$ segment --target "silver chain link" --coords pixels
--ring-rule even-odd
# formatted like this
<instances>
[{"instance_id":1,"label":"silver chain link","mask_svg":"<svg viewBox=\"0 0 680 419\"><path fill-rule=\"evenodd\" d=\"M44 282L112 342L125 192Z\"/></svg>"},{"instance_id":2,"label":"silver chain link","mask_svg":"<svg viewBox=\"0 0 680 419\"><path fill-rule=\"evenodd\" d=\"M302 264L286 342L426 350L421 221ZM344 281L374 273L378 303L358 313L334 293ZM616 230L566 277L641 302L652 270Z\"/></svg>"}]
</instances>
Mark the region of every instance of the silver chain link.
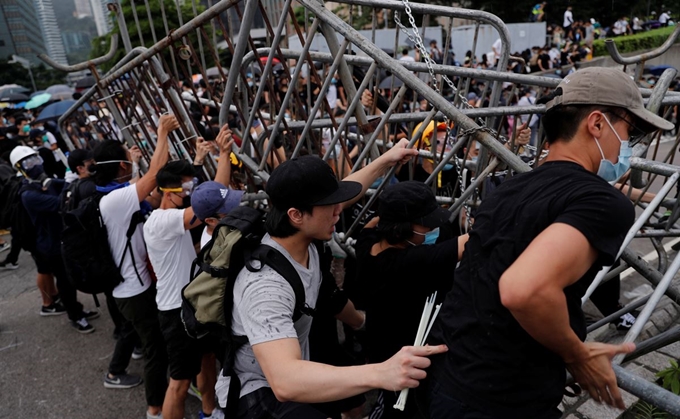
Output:
<instances>
[{"instance_id":1,"label":"silver chain link","mask_svg":"<svg viewBox=\"0 0 680 419\"><path fill-rule=\"evenodd\" d=\"M402 0L411 26L412 33L403 25L399 17L399 13L395 11L394 18L395 22L411 41L420 52L426 63L431 79L433 87L437 94L441 95L439 84L434 71L434 62L424 45L409 4L409 0ZM446 75L442 75L443 80L445 80L454 93L461 99L461 102L466 109L472 108L467 99L463 97L450 79ZM458 158L453 158L458 175L458 180L461 192L465 191L465 183L463 177L463 167ZM470 206L466 204L462 205L466 215L466 231L471 227L471 221ZM449 118L445 114L444 121L446 128L446 135L445 140L447 144L451 136L451 128ZM466 137L459 134L458 138L462 141ZM478 195L479 192L477 188L474 195Z\"/></svg>"},{"instance_id":2,"label":"silver chain link","mask_svg":"<svg viewBox=\"0 0 680 419\"><path fill-rule=\"evenodd\" d=\"M394 12L394 21L400 29L409 39L420 52L425 61L432 81L432 85L437 94L441 94L438 81L434 71L434 61L426 49L419 32L408 0L402 0L411 27L411 31L402 23L399 16L399 12ZM480 127L466 130L458 133L459 140L462 140L470 135L480 131L487 132L505 145L509 140L494 130L486 126L484 121L481 117L476 120ZM447 75L441 74L442 78L460 100L462 107L466 109L474 108L456 87L451 79ZM463 169L461 164L456 157L453 159L459 174L458 179L462 193L465 189L465 183L462 175ZM446 125L446 141L448 142L451 137L451 129L448 117L444 115L444 122ZM466 215L466 224L469 228L470 218L470 209L468 204L463 205ZM533 155L537 157L537 147L529 145L523 145L527 150L531 151ZM477 189L474 194L479 196L479 190ZM493 174L500 174L500 171Z\"/></svg>"}]
</instances>

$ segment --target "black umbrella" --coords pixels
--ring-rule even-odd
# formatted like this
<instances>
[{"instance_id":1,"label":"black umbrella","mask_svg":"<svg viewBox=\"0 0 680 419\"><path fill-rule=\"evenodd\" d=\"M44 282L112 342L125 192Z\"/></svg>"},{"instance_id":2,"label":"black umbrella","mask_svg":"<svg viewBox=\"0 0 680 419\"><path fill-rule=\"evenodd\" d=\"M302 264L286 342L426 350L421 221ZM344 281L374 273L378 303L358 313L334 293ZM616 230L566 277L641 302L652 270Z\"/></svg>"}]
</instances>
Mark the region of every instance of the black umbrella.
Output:
<instances>
[{"instance_id":1,"label":"black umbrella","mask_svg":"<svg viewBox=\"0 0 680 419\"><path fill-rule=\"evenodd\" d=\"M398 88L402 86L404 84L402 80L393 75L386 78L381 81L378 87L381 89L387 89Z\"/></svg>"},{"instance_id":2,"label":"black umbrella","mask_svg":"<svg viewBox=\"0 0 680 419\"><path fill-rule=\"evenodd\" d=\"M96 84L96 80L94 76L87 76L77 81L75 86L76 90L83 90L91 87L95 85Z\"/></svg>"},{"instance_id":3,"label":"black umbrella","mask_svg":"<svg viewBox=\"0 0 680 419\"><path fill-rule=\"evenodd\" d=\"M1 96L0 97L0 102L5 102L16 103L28 101L30 97L24 94L20 93L8 93L10 94L5 94Z\"/></svg>"},{"instance_id":4,"label":"black umbrella","mask_svg":"<svg viewBox=\"0 0 680 419\"><path fill-rule=\"evenodd\" d=\"M76 102L75 100L64 100L49 105L42 110L39 115L34 122L36 123L59 119L62 115L72 107ZM91 111L92 109L88 104L84 104L84 109L87 111Z\"/></svg>"}]
</instances>

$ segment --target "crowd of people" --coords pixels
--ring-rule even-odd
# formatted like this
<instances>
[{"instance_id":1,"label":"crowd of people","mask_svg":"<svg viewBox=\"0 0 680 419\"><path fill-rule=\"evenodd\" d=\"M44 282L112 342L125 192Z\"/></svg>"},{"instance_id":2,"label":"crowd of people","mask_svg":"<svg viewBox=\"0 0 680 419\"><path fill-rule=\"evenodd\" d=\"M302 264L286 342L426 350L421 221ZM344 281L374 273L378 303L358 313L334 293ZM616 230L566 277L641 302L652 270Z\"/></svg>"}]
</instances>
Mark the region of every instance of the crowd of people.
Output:
<instances>
[{"instance_id":1,"label":"crowd of people","mask_svg":"<svg viewBox=\"0 0 680 419\"><path fill-rule=\"evenodd\" d=\"M558 418L566 370L597 400L622 409L623 404L610 363L614 354L631 352L634 346L584 343L586 325L579 301L600 267L612 264L635 215L630 201L612 185L627 171L632 134L673 129L673 124L645 110L638 89L629 77L617 70L595 68L576 71L543 98L548 109L543 121L549 155L531 174L487 178L481 206L453 220L434 195L456 197L474 180L480 145L471 140L456 156L465 168L456 167L454 158L439 171L434 170L456 142L456 127L441 121L413 127L405 123L393 123L379 138L393 146L352 173L361 147L349 137L331 150L332 129L321 129L319 141L303 148L302 157L289 158L295 145L289 131L264 141L272 141L271 175L264 185L236 179L244 169L231 150L244 141L231 131L243 127L235 117L220 128L208 105L191 104L199 131L190 159L170 160L171 135L181 124L169 113L145 122L155 131L155 149L125 145L115 122L102 107L91 119L69 123L66 131L77 148L69 152L54 125L34 123L30 114L5 113L0 131L1 197L11 216L0 227L11 228L12 242L0 245L10 250L0 268L17 269L20 249L29 250L36 266L42 316L67 315L75 331L90 334L95 328L88 322L100 312L86 310L78 299L73 274L66 267L61 243L65 215L94 195L122 281L105 294L107 310L115 325L116 342L103 384L108 389L127 389L144 384L147 418L183 418L187 393L201 394L201 418L220 418L229 410L238 418L319 418L360 417L368 390L379 391L370 418ZM294 318L296 294L279 272L264 265L260 270L243 268L236 279L233 294L232 333L248 339L233 357L240 390L235 400L229 395L229 379L215 367L226 349L216 338L189 338L181 319L182 289L189 282L196 253L209 242L215 227L243 202L244 184L267 192L266 234L261 241L284 255L302 280L306 304L318 313ZM529 160L536 159L538 116L504 119L505 147ZM333 233L346 231L365 203L364 194L396 165L395 175L355 234L356 259L349 258ZM309 70L303 73L287 118L302 119L322 92L318 81ZM424 299L436 291L442 307L426 347L412 347ZM268 84L258 117L271 116L289 89L289 79L278 67ZM601 286L591 299L605 316L619 310L619 283L615 278ZM335 75L326 96L329 106L318 114L343 116L350 104L339 76ZM361 92L361 104L369 114L386 112L392 92L378 88ZM502 103L520 106L535 104L538 91L507 85ZM486 105L488 85L472 81L465 101L472 107ZM405 95L402 112L427 112L432 107L412 90ZM216 100L214 85L187 82L179 88ZM402 411L393 408L400 390L417 387ZM536 65L542 71L554 61L552 49L540 51ZM126 373L130 361L144 357L144 377ZM255 140L267 134L258 118L248 134ZM217 162L214 178L208 179L202 165L213 158ZM626 331L636 319L628 313L614 323ZM414 132L422 132L415 149L405 147ZM333 294L334 310L322 310L327 293ZM264 82L247 73L249 90ZM23 208L34 232L18 217ZM314 156L330 151L329 164ZM337 320L343 323L344 340L339 338ZM471 54L463 65L475 65Z\"/></svg>"}]
</instances>

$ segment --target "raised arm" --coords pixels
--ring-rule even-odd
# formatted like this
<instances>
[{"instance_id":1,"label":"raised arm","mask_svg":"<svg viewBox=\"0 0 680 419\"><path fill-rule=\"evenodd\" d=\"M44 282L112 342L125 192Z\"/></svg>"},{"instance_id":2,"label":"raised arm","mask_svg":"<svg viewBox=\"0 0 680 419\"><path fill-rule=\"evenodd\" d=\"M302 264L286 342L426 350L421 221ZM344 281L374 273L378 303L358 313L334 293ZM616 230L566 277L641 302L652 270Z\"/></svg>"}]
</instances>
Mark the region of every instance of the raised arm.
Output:
<instances>
[{"instance_id":1,"label":"raised arm","mask_svg":"<svg viewBox=\"0 0 680 419\"><path fill-rule=\"evenodd\" d=\"M229 186L231 182L231 166L230 155L234 141L232 137L232 132L227 124L224 124L221 128L217 136L216 141L219 151L219 160L216 174L214 180L226 186Z\"/></svg>"},{"instance_id":2,"label":"raised arm","mask_svg":"<svg viewBox=\"0 0 680 419\"><path fill-rule=\"evenodd\" d=\"M157 135L157 142L155 150L150 163L148 172L137 181L137 192L140 203L157 187L156 179L157 172L168 162L168 152L169 148L168 141L168 134L173 130L179 128L179 123L174 115L162 115L159 120Z\"/></svg>"},{"instance_id":3,"label":"raised arm","mask_svg":"<svg viewBox=\"0 0 680 419\"><path fill-rule=\"evenodd\" d=\"M403 139L388 151L369 164L369 165L345 178L344 181L354 181L362 184L362 191L355 199L343 203L343 209L349 207L359 200L365 193L373 182L379 177L384 174L387 169L398 164L403 164L418 154L417 150L406 148L409 140Z\"/></svg>"}]
</instances>

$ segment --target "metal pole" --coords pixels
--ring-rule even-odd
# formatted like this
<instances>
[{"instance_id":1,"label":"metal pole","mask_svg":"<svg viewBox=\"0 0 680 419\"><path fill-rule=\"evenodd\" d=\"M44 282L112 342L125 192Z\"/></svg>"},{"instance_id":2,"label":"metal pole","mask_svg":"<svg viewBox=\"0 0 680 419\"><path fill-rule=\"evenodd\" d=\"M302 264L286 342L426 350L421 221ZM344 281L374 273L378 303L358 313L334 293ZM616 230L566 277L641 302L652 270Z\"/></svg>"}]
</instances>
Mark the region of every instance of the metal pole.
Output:
<instances>
[{"instance_id":1,"label":"metal pole","mask_svg":"<svg viewBox=\"0 0 680 419\"><path fill-rule=\"evenodd\" d=\"M674 173L664 185L649 205L636 221L628 232L617 254L616 260L620 257L625 248L628 246L639 230L648 220L664 198L680 177L680 173ZM604 277L609 271L612 266L608 266L601 269L587 290L582 299L582 304L585 304Z\"/></svg>"},{"instance_id":2,"label":"metal pole","mask_svg":"<svg viewBox=\"0 0 680 419\"><path fill-rule=\"evenodd\" d=\"M247 41L250 35L250 32L258 6L260 0L245 0L246 4L244 13L239 32L238 39L234 52L232 62L236 64L241 63L248 43ZM227 122L229 107L236 87L236 83L241 73L236 69L234 64L228 73L222 105L219 116L219 125L222 126ZM249 135L249 133L244 133L244 135Z\"/></svg>"}]
</instances>

